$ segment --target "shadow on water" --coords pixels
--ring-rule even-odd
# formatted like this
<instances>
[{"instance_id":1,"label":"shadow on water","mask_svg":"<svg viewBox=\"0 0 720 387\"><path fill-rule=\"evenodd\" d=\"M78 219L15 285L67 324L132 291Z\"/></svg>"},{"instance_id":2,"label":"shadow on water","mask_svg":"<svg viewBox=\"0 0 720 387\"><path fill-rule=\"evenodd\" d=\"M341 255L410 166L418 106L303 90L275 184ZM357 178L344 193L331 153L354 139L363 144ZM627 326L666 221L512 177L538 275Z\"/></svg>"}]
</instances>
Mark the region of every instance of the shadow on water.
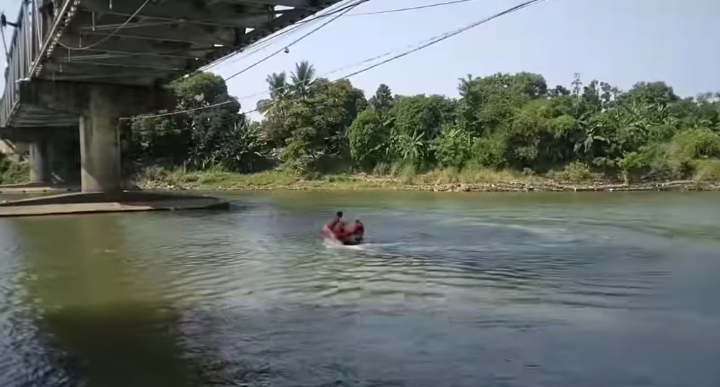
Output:
<instances>
[{"instance_id":1,"label":"shadow on water","mask_svg":"<svg viewBox=\"0 0 720 387\"><path fill-rule=\"evenodd\" d=\"M183 340L183 312L153 289L152 278L146 278L124 258L130 251L122 229L114 216L82 216L16 220L13 227L17 236L23 269L14 294L25 307L17 308L11 319L13 348L22 349L20 358L2 360L0 369L8 370L0 378L0 386L42 386L193 386L222 383L224 365L208 351L194 353Z\"/></svg>"}]
</instances>

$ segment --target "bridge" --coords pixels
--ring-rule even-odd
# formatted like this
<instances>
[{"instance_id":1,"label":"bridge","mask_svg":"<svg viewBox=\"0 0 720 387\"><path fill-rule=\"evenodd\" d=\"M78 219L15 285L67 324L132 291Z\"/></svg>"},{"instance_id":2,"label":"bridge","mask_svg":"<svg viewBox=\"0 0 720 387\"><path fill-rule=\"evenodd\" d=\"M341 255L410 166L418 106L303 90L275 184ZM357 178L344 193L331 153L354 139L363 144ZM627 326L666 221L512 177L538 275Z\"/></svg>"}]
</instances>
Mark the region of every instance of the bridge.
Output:
<instances>
[{"instance_id":1,"label":"bridge","mask_svg":"<svg viewBox=\"0 0 720 387\"><path fill-rule=\"evenodd\" d=\"M23 2L16 22L7 22L6 31L14 30L7 49L4 93L0 102L0 138L29 144L33 183L50 182L64 168L78 171L83 193L121 191L119 118L151 111L162 106L165 100L162 85L191 73L224 56L239 50L342 0L17 0ZM76 153L80 154L77 164L68 166L69 154Z\"/></svg>"}]
</instances>

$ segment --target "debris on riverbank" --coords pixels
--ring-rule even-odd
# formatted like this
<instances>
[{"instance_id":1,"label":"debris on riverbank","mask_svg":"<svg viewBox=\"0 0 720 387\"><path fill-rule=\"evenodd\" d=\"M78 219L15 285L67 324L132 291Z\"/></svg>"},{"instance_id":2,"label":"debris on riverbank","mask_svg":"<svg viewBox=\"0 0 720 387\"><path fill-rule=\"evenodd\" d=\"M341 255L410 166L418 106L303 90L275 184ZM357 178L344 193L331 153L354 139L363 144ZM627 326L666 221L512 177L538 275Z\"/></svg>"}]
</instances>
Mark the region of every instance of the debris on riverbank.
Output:
<instances>
[{"instance_id":1,"label":"debris on riverbank","mask_svg":"<svg viewBox=\"0 0 720 387\"><path fill-rule=\"evenodd\" d=\"M574 183L553 181L549 179L534 178L527 181L444 182L440 181L404 181L398 178L362 175L340 176L327 176L316 179L305 179L278 173L271 173L251 175L225 174L211 174L194 173L180 176L165 176L141 180L137 185L139 189L168 191L179 190L229 191L258 190L392 190L450 192L612 192L635 191L720 191L720 182L707 182L688 180L661 182L647 182L632 184L598 181Z\"/></svg>"}]
</instances>

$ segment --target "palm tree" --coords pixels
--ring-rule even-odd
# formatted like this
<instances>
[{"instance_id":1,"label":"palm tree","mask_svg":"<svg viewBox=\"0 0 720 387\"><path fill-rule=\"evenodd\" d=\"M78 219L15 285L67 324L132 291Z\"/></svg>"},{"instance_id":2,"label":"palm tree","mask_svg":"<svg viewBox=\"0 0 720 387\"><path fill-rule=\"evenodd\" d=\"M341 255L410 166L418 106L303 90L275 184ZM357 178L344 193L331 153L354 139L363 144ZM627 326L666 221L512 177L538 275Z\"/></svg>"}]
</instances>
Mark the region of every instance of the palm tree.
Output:
<instances>
[{"instance_id":1,"label":"palm tree","mask_svg":"<svg viewBox=\"0 0 720 387\"><path fill-rule=\"evenodd\" d=\"M276 73L267 76L266 81L270 90L270 94L272 98L283 98L289 95L290 91L290 86L287 81L287 74L284 72L278 74Z\"/></svg>"},{"instance_id":2,"label":"palm tree","mask_svg":"<svg viewBox=\"0 0 720 387\"><path fill-rule=\"evenodd\" d=\"M304 99L309 97L312 93L312 90L316 80L316 72L314 67L306 61L296 64L296 70L291 75L292 83L292 90L295 97Z\"/></svg>"},{"instance_id":3,"label":"palm tree","mask_svg":"<svg viewBox=\"0 0 720 387\"><path fill-rule=\"evenodd\" d=\"M468 75L464 78L459 78L459 82L460 82L458 87L459 93L461 97L468 97L469 93L471 93L472 92L473 78L472 74L466 74Z\"/></svg>"},{"instance_id":4,"label":"palm tree","mask_svg":"<svg viewBox=\"0 0 720 387\"><path fill-rule=\"evenodd\" d=\"M257 106L258 111L264 114L268 113L272 114L281 112L284 102L290 97L291 91L291 86L287 81L287 74L283 72L281 73L274 73L267 76L266 80L270 93L271 98L258 101Z\"/></svg>"}]
</instances>

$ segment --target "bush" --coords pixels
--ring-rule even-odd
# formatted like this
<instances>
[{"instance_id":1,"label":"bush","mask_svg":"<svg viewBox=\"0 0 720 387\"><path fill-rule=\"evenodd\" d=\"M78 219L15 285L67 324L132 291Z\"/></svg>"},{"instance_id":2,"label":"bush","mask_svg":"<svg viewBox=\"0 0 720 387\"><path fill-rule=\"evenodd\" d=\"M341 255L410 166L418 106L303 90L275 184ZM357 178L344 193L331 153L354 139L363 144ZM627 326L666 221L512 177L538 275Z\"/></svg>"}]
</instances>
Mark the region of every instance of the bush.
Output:
<instances>
[{"instance_id":1,"label":"bush","mask_svg":"<svg viewBox=\"0 0 720 387\"><path fill-rule=\"evenodd\" d=\"M697 181L711 181L715 182L720 181L720 159L707 159L705 160L699 160L694 163L694 167L695 171L693 179Z\"/></svg>"},{"instance_id":2,"label":"bush","mask_svg":"<svg viewBox=\"0 0 720 387\"><path fill-rule=\"evenodd\" d=\"M463 169L470 153L472 142L470 135L464 130L452 125L446 125L443 129L442 134L434 140L433 146L439 166L445 168Z\"/></svg>"},{"instance_id":3,"label":"bush","mask_svg":"<svg viewBox=\"0 0 720 387\"><path fill-rule=\"evenodd\" d=\"M554 173L552 177L558 180L572 182L579 182L588 180L591 176L591 172L588 165L582 162L575 161L565 166L565 167L562 171Z\"/></svg>"},{"instance_id":4,"label":"bush","mask_svg":"<svg viewBox=\"0 0 720 387\"><path fill-rule=\"evenodd\" d=\"M704 158L716 158L720 157L720 135L707 128L694 128L678 133L671 140L673 156L678 159L685 160Z\"/></svg>"},{"instance_id":5,"label":"bush","mask_svg":"<svg viewBox=\"0 0 720 387\"><path fill-rule=\"evenodd\" d=\"M28 182L30 179L30 165L27 163L17 163L12 161L5 155L0 153L0 184L16 184Z\"/></svg>"},{"instance_id":6,"label":"bush","mask_svg":"<svg viewBox=\"0 0 720 387\"><path fill-rule=\"evenodd\" d=\"M499 169L505 166L507 161L506 156L507 138L503 135L495 135L488 137L482 137L474 139L472 147L471 159L474 167Z\"/></svg>"}]
</instances>

